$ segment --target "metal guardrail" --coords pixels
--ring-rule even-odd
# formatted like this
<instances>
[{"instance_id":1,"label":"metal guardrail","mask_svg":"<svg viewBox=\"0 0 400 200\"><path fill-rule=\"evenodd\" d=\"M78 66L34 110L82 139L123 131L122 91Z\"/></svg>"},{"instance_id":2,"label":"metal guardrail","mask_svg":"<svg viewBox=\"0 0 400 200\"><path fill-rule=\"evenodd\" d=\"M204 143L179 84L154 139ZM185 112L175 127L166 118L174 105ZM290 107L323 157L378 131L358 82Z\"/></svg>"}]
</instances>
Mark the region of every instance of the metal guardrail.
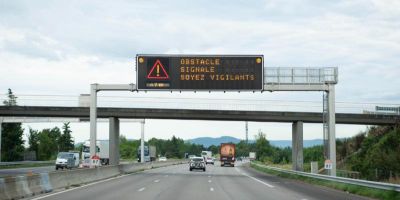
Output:
<instances>
[{"instance_id":1,"label":"metal guardrail","mask_svg":"<svg viewBox=\"0 0 400 200\"><path fill-rule=\"evenodd\" d=\"M261 165L253 162L251 163L259 167L268 169L285 173L303 176L317 179L338 182L342 183L355 185L368 187L378 189L389 190L393 190L399 192L400 192L400 185L398 184L394 184L378 182L370 181L355 179L339 177L335 177L326 175L314 174L303 172L291 170L287 170L279 168L266 166L267 165Z\"/></svg>"},{"instance_id":2,"label":"metal guardrail","mask_svg":"<svg viewBox=\"0 0 400 200\"><path fill-rule=\"evenodd\" d=\"M7 166L18 165L33 164L54 164L55 160L50 160L52 161L25 161L9 162L0 162L0 166Z\"/></svg>"}]
</instances>

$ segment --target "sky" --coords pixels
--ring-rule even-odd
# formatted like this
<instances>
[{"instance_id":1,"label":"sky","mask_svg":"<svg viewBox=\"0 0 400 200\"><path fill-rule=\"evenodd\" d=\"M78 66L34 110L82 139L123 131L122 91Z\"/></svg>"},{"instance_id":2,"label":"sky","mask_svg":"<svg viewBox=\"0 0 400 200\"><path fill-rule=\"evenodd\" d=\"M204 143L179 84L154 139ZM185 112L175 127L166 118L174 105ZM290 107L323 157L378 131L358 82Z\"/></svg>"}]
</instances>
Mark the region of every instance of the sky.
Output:
<instances>
[{"instance_id":1,"label":"sky","mask_svg":"<svg viewBox=\"0 0 400 200\"><path fill-rule=\"evenodd\" d=\"M357 105L368 105L370 109L376 104L399 106L400 94L400 0L357 0L319 1L305 0L281 1L276 0L262 1L249 0L243 1L179 1L143 0L131 1L115 0L111 2L87 1L12 1L0 0L0 99L10 87L19 98L20 105L76 105L79 94L88 93L91 83L125 84L136 83L135 54L263 54L265 67L339 67L339 82L336 86L336 96L338 111ZM235 103L262 101L266 109L279 110L283 108L294 111L308 110L311 103L320 105L322 94L317 92L231 93L168 93L164 92L126 93L105 93L101 95L130 97L130 100L114 104L105 100L103 106L137 107L148 101L172 98L171 102L202 102L223 105L224 99L236 99ZM244 139L244 122L150 120L146 121L146 137L169 138L173 135L186 139L204 136L218 137L224 134ZM259 129L266 133L268 139L291 139L291 125L286 123L265 123L249 122L249 136L255 135ZM89 138L89 125L85 123L72 123L74 140L80 142ZM337 125L337 137L348 137L365 130L367 126ZM305 124L304 139L322 138L322 124ZM120 133L130 138L138 138L140 134L140 124L122 123ZM26 134L29 128L40 129L61 126L60 122L24 124ZM108 139L108 123L100 123L98 137ZM297 100L296 107L277 106L277 102L289 103ZM170 106L171 103L156 103L159 106ZM362 112L363 106L359 106L355 112ZM134 99L143 98L140 104ZM73 101L66 97L76 97ZM38 97L43 97L39 102Z\"/></svg>"}]
</instances>

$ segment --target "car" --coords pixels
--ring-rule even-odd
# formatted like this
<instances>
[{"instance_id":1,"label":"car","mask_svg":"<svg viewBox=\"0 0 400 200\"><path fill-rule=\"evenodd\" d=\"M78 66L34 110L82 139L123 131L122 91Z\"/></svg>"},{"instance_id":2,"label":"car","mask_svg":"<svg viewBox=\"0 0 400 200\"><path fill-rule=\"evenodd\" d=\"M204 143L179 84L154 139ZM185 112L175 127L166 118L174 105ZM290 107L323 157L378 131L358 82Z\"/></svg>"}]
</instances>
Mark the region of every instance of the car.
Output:
<instances>
[{"instance_id":1,"label":"car","mask_svg":"<svg viewBox=\"0 0 400 200\"><path fill-rule=\"evenodd\" d=\"M189 163L189 168L191 172L194 169L199 169L205 171L206 171L206 165L205 161L203 157L195 157L191 158L191 159Z\"/></svg>"},{"instance_id":2,"label":"car","mask_svg":"<svg viewBox=\"0 0 400 200\"><path fill-rule=\"evenodd\" d=\"M55 169L58 170L59 168L64 169L70 169L75 168L79 166L79 152L59 152L56 159L55 165Z\"/></svg>"},{"instance_id":3,"label":"car","mask_svg":"<svg viewBox=\"0 0 400 200\"><path fill-rule=\"evenodd\" d=\"M166 157L160 157L159 160L160 162L164 162L168 160L167 159Z\"/></svg>"},{"instance_id":4,"label":"car","mask_svg":"<svg viewBox=\"0 0 400 200\"><path fill-rule=\"evenodd\" d=\"M207 160L206 161L205 160L206 164L210 164L214 165L214 159L209 157L205 159Z\"/></svg>"}]
</instances>

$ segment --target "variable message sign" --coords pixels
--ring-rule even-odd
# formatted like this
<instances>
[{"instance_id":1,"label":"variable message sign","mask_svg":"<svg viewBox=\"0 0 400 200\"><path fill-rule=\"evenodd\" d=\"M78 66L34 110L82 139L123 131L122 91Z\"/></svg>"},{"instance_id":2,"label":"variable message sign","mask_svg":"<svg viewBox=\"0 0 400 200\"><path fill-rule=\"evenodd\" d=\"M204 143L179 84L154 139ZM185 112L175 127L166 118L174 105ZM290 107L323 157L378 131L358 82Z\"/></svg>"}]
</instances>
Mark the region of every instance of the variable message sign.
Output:
<instances>
[{"instance_id":1,"label":"variable message sign","mask_svg":"<svg viewBox=\"0 0 400 200\"><path fill-rule=\"evenodd\" d=\"M240 91L245 90L249 90L254 91L263 89L263 55L184 55L137 55L137 90L144 90L209 90L236 90Z\"/></svg>"}]
</instances>

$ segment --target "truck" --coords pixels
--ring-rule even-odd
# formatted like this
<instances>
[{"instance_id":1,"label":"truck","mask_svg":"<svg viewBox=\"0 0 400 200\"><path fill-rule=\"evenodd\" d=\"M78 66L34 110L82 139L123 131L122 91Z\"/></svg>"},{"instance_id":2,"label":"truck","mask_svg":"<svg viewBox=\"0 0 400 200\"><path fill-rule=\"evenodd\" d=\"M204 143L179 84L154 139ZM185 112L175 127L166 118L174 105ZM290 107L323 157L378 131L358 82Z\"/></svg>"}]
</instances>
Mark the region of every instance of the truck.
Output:
<instances>
[{"instance_id":1,"label":"truck","mask_svg":"<svg viewBox=\"0 0 400 200\"><path fill-rule=\"evenodd\" d=\"M150 146L150 149L149 146L144 146L144 161L146 162L155 161L156 159L156 146ZM139 162L141 162L141 146L139 146L137 152L138 163Z\"/></svg>"},{"instance_id":2,"label":"truck","mask_svg":"<svg viewBox=\"0 0 400 200\"><path fill-rule=\"evenodd\" d=\"M202 150L201 155L204 159L211 158L212 158L212 152L210 151L203 151Z\"/></svg>"},{"instance_id":3,"label":"truck","mask_svg":"<svg viewBox=\"0 0 400 200\"><path fill-rule=\"evenodd\" d=\"M206 164L213 164L214 166L214 159L212 157L212 152L210 151L203 151L202 150L201 155L204 159Z\"/></svg>"},{"instance_id":4,"label":"truck","mask_svg":"<svg viewBox=\"0 0 400 200\"><path fill-rule=\"evenodd\" d=\"M79 167L80 160L79 159L79 152L59 152L56 159L55 164L55 169L58 170L59 168L64 169L70 169Z\"/></svg>"},{"instance_id":5,"label":"truck","mask_svg":"<svg viewBox=\"0 0 400 200\"><path fill-rule=\"evenodd\" d=\"M235 144L231 143L221 143L220 148L220 157L221 167L224 166L228 165L234 167L235 163Z\"/></svg>"},{"instance_id":6,"label":"truck","mask_svg":"<svg viewBox=\"0 0 400 200\"><path fill-rule=\"evenodd\" d=\"M256 158L256 153L254 152L249 152L249 159L251 160L255 160Z\"/></svg>"},{"instance_id":7,"label":"truck","mask_svg":"<svg viewBox=\"0 0 400 200\"><path fill-rule=\"evenodd\" d=\"M100 161L101 165L108 165L109 163L109 140L97 140L96 143L96 155L100 157ZM85 166L90 165L90 140L88 140L84 142L82 150L82 165Z\"/></svg>"}]
</instances>

